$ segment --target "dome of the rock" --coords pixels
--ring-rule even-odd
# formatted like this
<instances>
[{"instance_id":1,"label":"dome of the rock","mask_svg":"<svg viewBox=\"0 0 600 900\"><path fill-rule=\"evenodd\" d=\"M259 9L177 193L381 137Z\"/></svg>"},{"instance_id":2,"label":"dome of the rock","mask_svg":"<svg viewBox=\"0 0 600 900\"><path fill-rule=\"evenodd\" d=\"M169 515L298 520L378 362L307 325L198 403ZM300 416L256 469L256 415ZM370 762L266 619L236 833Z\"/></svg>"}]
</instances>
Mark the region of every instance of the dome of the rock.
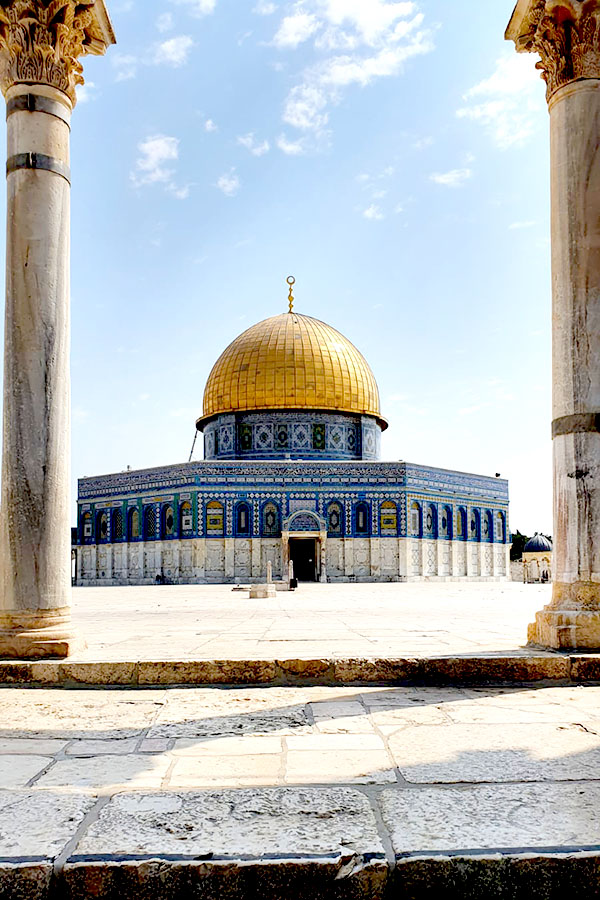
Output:
<instances>
[{"instance_id":1,"label":"dome of the rock","mask_svg":"<svg viewBox=\"0 0 600 900\"><path fill-rule=\"evenodd\" d=\"M250 327L235 339L220 356L209 375L204 394L203 413L198 425L219 414L263 410L321 410L372 416L384 430L388 423L381 418L378 387L370 366L355 346L333 327L315 318L293 312L287 312L264 320Z\"/></svg>"}]
</instances>

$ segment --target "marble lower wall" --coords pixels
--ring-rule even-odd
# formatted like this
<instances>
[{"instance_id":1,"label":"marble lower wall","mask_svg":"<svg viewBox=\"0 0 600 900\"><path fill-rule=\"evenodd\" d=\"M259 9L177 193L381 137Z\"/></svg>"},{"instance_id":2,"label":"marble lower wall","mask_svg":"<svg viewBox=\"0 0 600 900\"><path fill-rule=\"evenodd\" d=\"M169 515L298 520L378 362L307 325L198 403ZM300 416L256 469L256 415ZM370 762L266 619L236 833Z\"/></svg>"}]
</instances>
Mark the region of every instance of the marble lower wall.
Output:
<instances>
[{"instance_id":1,"label":"marble lower wall","mask_svg":"<svg viewBox=\"0 0 600 900\"><path fill-rule=\"evenodd\" d=\"M94 585L154 584L162 578L167 583L253 583L265 581L268 561L272 563L274 580L283 579L285 563L281 539L255 538L212 539L197 539L92 545L77 548L77 585ZM509 578L509 545L405 538L328 538L321 556L321 580L368 582L438 580L504 580Z\"/></svg>"}]
</instances>

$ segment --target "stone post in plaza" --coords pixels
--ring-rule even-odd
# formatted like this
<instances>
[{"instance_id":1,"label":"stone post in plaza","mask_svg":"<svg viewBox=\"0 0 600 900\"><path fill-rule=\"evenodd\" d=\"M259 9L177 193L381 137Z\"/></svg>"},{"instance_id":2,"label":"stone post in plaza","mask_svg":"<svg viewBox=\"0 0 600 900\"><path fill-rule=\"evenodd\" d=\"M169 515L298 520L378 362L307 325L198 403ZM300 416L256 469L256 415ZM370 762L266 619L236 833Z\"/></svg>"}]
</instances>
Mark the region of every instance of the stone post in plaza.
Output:
<instances>
[{"instance_id":1,"label":"stone post in plaza","mask_svg":"<svg viewBox=\"0 0 600 900\"><path fill-rule=\"evenodd\" d=\"M69 301L70 191L69 147L71 114L76 101L75 86L83 83L81 55L102 54L115 39L103 0L0 0L0 84L6 100L8 145L5 345L4 350L4 396L0 560L2 571L0 603L0 656L35 657L67 655L77 643L70 625L71 566L70 529L70 326Z\"/></svg>"},{"instance_id":2,"label":"stone post in plaza","mask_svg":"<svg viewBox=\"0 0 600 900\"><path fill-rule=\"evenodd\" d=\"M553 648L600 649L600 0L519 0L507 29L506 38L515 42L518 51L539 54L538 66L546 83L550 116L552 240L553 329L553 417L554 523L553 594L551 603L540 612L529 629L529 642Z\"/></svg>"}]
</instances>

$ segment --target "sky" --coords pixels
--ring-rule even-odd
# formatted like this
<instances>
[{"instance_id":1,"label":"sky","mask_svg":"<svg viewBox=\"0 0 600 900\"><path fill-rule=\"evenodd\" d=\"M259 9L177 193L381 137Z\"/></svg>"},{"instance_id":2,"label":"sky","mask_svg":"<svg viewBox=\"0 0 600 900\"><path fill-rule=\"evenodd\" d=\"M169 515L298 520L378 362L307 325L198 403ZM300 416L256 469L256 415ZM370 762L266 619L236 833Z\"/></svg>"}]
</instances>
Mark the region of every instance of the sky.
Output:
<instances>
[{"instance_id":1,"label":"sky","mask_svg":"<svg viewBox=\"0 0 600 900\"><path fill-rule=\"evenodd\" d=\"M104 57L88 57L72 130L72 326L73 496L77 477L187 461L209 370L228 343L254 322L287 310L287 275L296 276L296 310L328 322L353 341L369 361L379 384L382 414L391 424L383 439L383 457L509 478L512 531L551 533L549 145L544 86L531 55L518 55L504 37L514 0L415 0L107 0L118 42Z\"/></svg>"}]
</instances>

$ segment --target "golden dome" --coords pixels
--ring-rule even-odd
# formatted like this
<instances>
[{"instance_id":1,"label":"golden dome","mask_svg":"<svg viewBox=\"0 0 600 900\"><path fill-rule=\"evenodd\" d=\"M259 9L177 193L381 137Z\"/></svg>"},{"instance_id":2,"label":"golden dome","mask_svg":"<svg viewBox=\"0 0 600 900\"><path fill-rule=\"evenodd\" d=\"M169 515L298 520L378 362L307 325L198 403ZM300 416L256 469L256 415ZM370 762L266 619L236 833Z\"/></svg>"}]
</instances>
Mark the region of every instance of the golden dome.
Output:
<instances>
[{"instance_id":1,"label":"golden dome","mask_svg":"<svg viewBox=\"0 0 600 900\"><path fill-rule=\"evenodd\" d=\"M213 367L205 388L202 418L198 420L198 425L208 418L222 413L256 410L301 409L327 410L372 415L384 429L388 424L380 417L379 394L377 384L367 361L352 343L335 329L320 320L293 312L288 312L264 320L247 329L226 348Z\"/></svg>"}]
</instances>

